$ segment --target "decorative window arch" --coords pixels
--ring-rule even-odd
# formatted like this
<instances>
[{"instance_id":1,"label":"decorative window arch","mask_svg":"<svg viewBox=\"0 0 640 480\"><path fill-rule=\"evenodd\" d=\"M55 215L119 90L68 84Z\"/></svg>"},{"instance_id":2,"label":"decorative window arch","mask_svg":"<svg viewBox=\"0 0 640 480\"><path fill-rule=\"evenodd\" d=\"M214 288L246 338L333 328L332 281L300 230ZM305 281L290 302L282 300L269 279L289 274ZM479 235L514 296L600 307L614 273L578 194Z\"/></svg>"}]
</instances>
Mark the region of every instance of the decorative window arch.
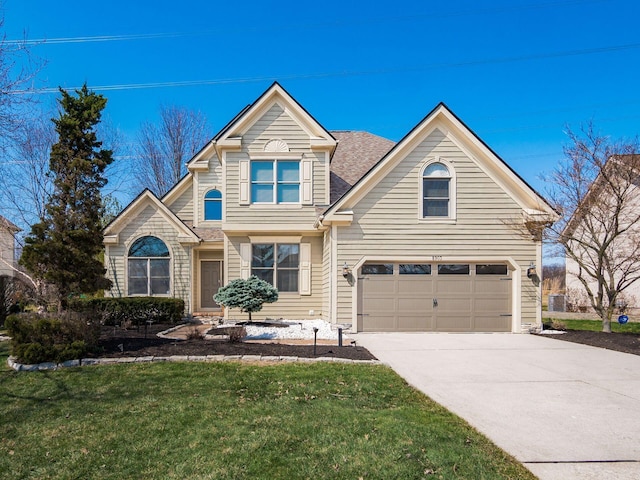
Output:
<instances>
[{"instance_id":1,"label":"decorative window arch","mask_svg":"<svg viewBox=\"0 0 640 480\"><path fill-rule=\"evenodd\" d=\"M133 242L128 252L128 295L144 295L149 296L170 294L170 253L168 248L162 240L154 236L144 236Z\"/></svg>"},{"instance_id":2,"label":"decorative window arch","mask_svg":"<svg viewBox=\"0 0 640 480\"><path fill-rule=\"evenodd\" d=\"M456 205L456 190L455 171L452 165L441 159L437 159L426 164L422 170L421 181L421 217L425 219L455 219Z\"/></svg>"},{"instance_id":3,"label":"decorative window arch","mask_svg":"<svg viewBox=\"0 0 640 480\"><path fill-rule=\"evenodd\" d=\"M218 221L222 220L222 193L216 189L212 189L207 192L204 197L204 221Z\"/></svg>"}]
</instances>

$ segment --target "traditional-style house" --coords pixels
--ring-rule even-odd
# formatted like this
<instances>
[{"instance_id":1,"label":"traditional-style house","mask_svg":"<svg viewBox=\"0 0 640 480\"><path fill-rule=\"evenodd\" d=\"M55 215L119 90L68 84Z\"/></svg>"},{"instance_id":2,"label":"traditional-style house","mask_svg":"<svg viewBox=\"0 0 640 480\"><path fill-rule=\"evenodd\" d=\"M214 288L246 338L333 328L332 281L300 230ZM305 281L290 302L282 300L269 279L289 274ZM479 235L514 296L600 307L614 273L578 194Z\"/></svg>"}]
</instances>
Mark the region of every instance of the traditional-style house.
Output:
<instances>
[{"instance_id":1,"label":"traditional-style house","mask_svg":"<svg viewBox=\"0 0 640 480\"><path fill-rule=\"evenodd\" d=\"M219 287L234 279L256 275L274 284L281 294L278 302L266 306L256 316L292 319L322 318L334 323L349 324L354 331L386 331L519 332L540 325L540 286L526 274L532 264L541 264L541 241L534 235L526 239L512 224L526 225L555 214L550 206L520 177L442 103L437 106L397 144L369 133L327 130L276 82L227 124L188 164L188 174L160 199L146 189L105 229L106 267L114 287L106 294L114 296L153 295L184 298L189 313L245 318L239 311L226 312L212 299Z\"/></svg>"}]
</instances>

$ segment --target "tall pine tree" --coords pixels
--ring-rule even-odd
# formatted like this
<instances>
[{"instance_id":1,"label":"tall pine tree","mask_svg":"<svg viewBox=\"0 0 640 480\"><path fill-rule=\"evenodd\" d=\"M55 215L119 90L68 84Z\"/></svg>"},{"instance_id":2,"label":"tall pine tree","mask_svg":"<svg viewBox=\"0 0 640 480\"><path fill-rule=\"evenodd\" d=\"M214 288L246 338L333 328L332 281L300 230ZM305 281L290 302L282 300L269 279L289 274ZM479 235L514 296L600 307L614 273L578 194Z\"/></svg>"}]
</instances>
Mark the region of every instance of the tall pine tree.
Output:
<instances>
[{"instance_id":1,"label":"tall pine tree","mask_svg":"<svg viewBox=\"0 0 640 480\"><path fill-rule=\"evenodd\" d=\"M106 185L105 169L113 160L111 150L101 149L102 142L98 141L95 129L100 120L107 101L103 96L90 92L85 84L74 96L60 88L62 97L58 101L61 109L59 118L53 120L58 138L51 151L49 168L54 182L54 191L46 206L45 221L33 225L25 243L20 262L37 278L56 287L59 309L64 309L71 294L90 293L112 286L105 276L106 271L98 257L104 245L101 222L104 209L100 189Z\"/></svg>"}]
</instances>

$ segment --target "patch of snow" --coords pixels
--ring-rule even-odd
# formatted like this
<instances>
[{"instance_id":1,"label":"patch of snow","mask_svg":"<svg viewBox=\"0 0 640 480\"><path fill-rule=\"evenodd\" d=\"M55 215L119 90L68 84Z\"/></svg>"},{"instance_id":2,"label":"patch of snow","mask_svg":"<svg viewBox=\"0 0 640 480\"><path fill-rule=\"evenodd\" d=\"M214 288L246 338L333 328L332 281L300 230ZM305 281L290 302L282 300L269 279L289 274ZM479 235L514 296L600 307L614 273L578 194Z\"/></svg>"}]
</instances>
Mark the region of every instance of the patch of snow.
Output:
<instances>
[{"instance_id":1,"label":"patch of snow","mask_svg":"<svg viewBox=\"0 0 640 480\"><path fill-rule=\"evenodd\" d=\"M541 331L540 330L540 334L553 335L565 334L567 332L559 330L554 330L546 329Z\"/></svg>"},{"instance_id":2,"label":"patch of snow","mask_svg":"<svg viewBox=\"0 0 640 480\"><path fill-rule=\"evenodd\" d=\"M282 320L277 323L287 326L270 327L266 326L246 325L247 337L244 339L253 340L282 339L314 339L314 328L318 328L317 339L330 340L337 340L338 336L338 331L333 325L323 320ZM347 336L343 334L343 338Z\"/></svg>"}]
</instances>

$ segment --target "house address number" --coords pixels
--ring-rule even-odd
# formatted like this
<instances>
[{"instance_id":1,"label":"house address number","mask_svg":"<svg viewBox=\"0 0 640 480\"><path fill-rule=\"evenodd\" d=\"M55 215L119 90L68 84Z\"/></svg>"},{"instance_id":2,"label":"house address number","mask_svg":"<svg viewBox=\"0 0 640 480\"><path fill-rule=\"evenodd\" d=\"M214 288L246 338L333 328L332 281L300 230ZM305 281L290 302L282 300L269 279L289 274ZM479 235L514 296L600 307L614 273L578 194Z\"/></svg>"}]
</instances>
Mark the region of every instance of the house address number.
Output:
<instances>
[{"instance_id":1,"label":"house address number","mask_svg":"<svg viewBox=\"0 0 640 480\"><path fill-rule=\"evenodd\" d=\"M433 261L438 261L442 260L442 256L440 255L433 255L432 258Z\"/></svg>"}]
</instances>

